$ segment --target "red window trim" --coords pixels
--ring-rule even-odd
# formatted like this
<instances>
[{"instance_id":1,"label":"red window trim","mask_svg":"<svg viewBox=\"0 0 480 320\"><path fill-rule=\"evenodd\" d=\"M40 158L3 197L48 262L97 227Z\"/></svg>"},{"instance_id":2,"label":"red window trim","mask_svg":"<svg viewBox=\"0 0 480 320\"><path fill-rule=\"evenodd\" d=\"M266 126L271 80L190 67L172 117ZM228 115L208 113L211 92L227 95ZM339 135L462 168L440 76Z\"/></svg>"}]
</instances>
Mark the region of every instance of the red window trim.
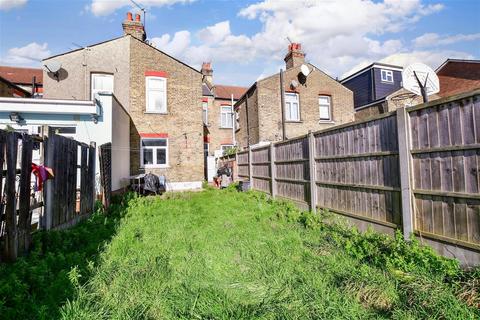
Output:
<instances>
[{"instance_id":1,"label":"red window trim","mask_svg":"<svg viewBox=\"0 0 480 320\"><path fill-rule=\"evenodd\" d=\"M332 97L332 94L323 92L321 92L317 95L320 96L327 96Z\"/></svg>"},{"instance_id":2,"label":"red window trim","mask_svg":"<svg viewBox=\"0 0 480 320\"><path fill-rule=\"evenodd\" d=\"M231 106L231 103L221 103L221 106Z\"/></svg>"},{"instance_id":3,"label":"red window trim","mask_svg":"<svg viewBox=\"0 0 480 320\"><path fill-rule=\"evenodd\" d=\"M299 94L299 91L295 90L285 90L285 93L292 93Z\"/></svg>"},{"instance_id":4,"label":"red window trim","mask_svg":"<svg viewBox=\"0 0 480 320\"><path fill-rule=\"evenodd\" d=\"M202 102L208 102L208 98L202 98Z\"/></svg>"},{"instance_id":5,"label":"red window trim","mask_svg":"<svg viewBox=\"0 0 480 320\"><path fill-rule=\"evenodd\" d=\"M140 137L145 138L168 138L168 133L139 133Z\"/></svg>"},{"instance_id":6,"label":"red window trim","mask_svg":"<svg viewBox=\"0 0 480 320\"><path fill-rule=\"evenodd\" d=\"M222 145L233 145L233 141L231 140L223 140L219 143Z\"/></svg>"},{"instance_id":7,"label":"red window trim","mask_svg":"<svg viewBox=\"0 0 480 320\"><path fill-rule=\"evenodd\" d=\"M165 71L145 71L145 76L149 76L158 77L168 78L168 73Z\"/></svg>"}]
</instances>

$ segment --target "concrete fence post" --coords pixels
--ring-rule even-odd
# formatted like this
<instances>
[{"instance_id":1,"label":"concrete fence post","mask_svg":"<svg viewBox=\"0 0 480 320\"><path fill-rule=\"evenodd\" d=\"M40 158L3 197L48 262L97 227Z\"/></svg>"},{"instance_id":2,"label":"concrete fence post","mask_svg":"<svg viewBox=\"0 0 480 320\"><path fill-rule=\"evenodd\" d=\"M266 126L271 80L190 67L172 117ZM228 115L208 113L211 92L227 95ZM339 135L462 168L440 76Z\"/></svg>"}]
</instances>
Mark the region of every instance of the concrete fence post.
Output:
<instances>
[{"instance_id":1,"label":"concrete fence post","mask_svg":"<svg viewBox=\"0 0 480 320\"><path fill-rule=\"evenodd\" d=\"M314 133L310 131L308 135L309 155L309 161L310 183L310 208L313 213L316 213L317 200L316 183L316 173L315 150L315 138Z\"/></svg>"},{"instance_id":2,"label":"concrete fence post","mask_svg":"<svg viewBox=\"0 0 480 320\"><path fill-rule=\"evenodd\" d=\"M411 172L410 137L408 116L405 107L397 108L397 125L398 137L399 159L400 178L401 188L402 219L404 239L409 240L411 235L414 231L414 213L412 198Z\"/></svg>"},{"instance_id":3,"label":"concrete fence post","mask_svg":"<svg viewBox=\"0 0 480 320\"><path fill-rule=\"evenodd\" d=\"M270 144L270 167L271 187L271 195L274 199L276 196L276 181L275 162L275 147L272 141Z\"/></svg>"}]
</instances>

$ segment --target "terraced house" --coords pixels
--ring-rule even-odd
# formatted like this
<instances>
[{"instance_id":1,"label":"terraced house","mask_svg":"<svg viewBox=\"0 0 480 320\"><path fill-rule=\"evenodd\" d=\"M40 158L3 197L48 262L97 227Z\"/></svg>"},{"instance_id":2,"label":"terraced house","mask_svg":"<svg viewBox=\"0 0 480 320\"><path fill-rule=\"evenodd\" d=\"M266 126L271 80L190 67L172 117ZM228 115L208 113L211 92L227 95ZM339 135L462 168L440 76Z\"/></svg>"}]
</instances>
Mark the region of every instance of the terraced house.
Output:
<instances>
[{"instance_id":1,"label":"terraced house","mask_svg":"<svg viewBox=\"0 0 480 320\"><path fill-rule=\"evenodd\" d=\"M146 34L138 13L133 20L132 14L128 12L126 20L122 23L124 34L120 37L48 58L44 60L45 64L55 61L61 64L61 70L55 73L44 71L44 89L46 98L79 99L94 99L96 92L111 92L131 117L130 128L125 127L123 133L127 133L131 174L147 172L165 176L168 190L200 188L204 177L202 105L202 76L199 71L163 52L146 42Z\"/></svg>"},{"instance_id":2,"label":"terraced house","mask_svg":"<svg viewBox=\"0 0 480 320\"><path fill-rule=\"evenodd\" d=\"M285 57L286 69L282 74L278 73L257 81L243 94L235 105L237 123L236 130L236 138L238 145L244 148L255 144L286 139L305 134L310 130L315 131L354 120L353 93L347 88L313 65L305 61L305 55L299 43L293 43L288 46L288 51Z\"/></svg>"}]
</instances>

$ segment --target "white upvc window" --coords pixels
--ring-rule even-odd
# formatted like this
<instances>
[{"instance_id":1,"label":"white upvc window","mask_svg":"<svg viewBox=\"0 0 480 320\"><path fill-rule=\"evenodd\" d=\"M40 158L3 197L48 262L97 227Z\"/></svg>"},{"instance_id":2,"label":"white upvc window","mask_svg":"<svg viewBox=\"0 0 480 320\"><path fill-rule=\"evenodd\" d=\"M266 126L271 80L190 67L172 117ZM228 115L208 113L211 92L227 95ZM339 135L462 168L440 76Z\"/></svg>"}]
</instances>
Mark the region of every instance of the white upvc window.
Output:
<instances>
[{"instance_id":1,"label":"white upvc window","mask_svg":"<svg viewBox=\"0 0 480 320\"><path fill-rule=\"evenodd\" d=\"M208 102L202 102L203 118L203 122L206 126L208 123Z\"/></svg>"},{"instance_id":2,"label":"white upvc window","mask_svg":"<svg viewBox=\"0 0 480 320\"><path fill-rule=\"evenodd\" d=\"M151 113L167 113L167 96L166 92L167 86L167 79L162 77L148 76L146 78L146 112Z\"/></svg>"},{"instance_id":3,"label":"white upvc window","mask_svg":"<svg viewBox=\"0 0 480 320\"><path fill-rule=\"evenodd\" d=\"M92 101L94 99L96 94L101 92L104 93L113 93L114 87L114 76L110 74L98 73L92 73L91 76L91 97Z\"/></svg>"},{"instance_id":4,"label":"white upvc window","mask_svg":"<svg viewBox=\"0 0 480 320\"><path fill-rule=\"evenodd\" d=\"M319 110L320 120L327 121L331 120L331 96L322 95L318 97L319 105Z\"/></svg>"},{"instance_id":5,"label":"white upvc window","mask_svg":"<svg viewBox=\"0 0 480 320\"><path fill-rule=\"evenodd\" d=\"M391 70L381 69L381 81L386 82L392 83L394 82L393 75L393 71Z\"/></svg>"},{"instance_id":6,"label":"white upvc window","mask_svg":"<svg viewBox=\"0 0 480 320\"><path fill-rule=\"evenodd\" d=\"M298 94L294 93L285 93L285 117L286 121L300 121L299 99L299 98Z\"/></svg>"},{"instance_id":7,"label":"white upvc window","mask_svg":"<svg viewBox=\"0 0 480 320\"><path fill-rule=\"evenodd\" d=\"M220 123L221 128L232 128L233 126L233 119L232 106L221 106L221 116Z\"/></svg>"},{"instance_id":8,"label":"white upvc window","mask_svg":"<svg viewBox=\"0 0 480 320\"><path fill-rule=\"evenodd\" d=\"M168 139L164 138L141 138L141 163L142 167L147 168L161 168L168 167Z\"/></svg>"}]
</instances>

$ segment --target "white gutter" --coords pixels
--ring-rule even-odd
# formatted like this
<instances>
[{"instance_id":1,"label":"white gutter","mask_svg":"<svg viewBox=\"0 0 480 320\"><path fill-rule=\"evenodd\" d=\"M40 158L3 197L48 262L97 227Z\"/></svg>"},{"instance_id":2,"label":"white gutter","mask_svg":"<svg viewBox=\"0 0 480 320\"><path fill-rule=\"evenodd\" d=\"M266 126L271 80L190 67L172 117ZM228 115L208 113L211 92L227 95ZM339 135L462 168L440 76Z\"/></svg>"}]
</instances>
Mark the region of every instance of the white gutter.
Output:
<instances>
[{"instance_id":1,"label":"white gutter","mask_svg":"<svg viewBox=\"0 0 480 320\"><path fill-rule=\"evenodd\" d=\"M96 116L100 115L100 106L93 101L77 100L67 100L45 99L21 98L10 98L0 97L0 112L34 113L43 114L57 114L80 115L92 115Z\"/></svg>"}]
</instances>

